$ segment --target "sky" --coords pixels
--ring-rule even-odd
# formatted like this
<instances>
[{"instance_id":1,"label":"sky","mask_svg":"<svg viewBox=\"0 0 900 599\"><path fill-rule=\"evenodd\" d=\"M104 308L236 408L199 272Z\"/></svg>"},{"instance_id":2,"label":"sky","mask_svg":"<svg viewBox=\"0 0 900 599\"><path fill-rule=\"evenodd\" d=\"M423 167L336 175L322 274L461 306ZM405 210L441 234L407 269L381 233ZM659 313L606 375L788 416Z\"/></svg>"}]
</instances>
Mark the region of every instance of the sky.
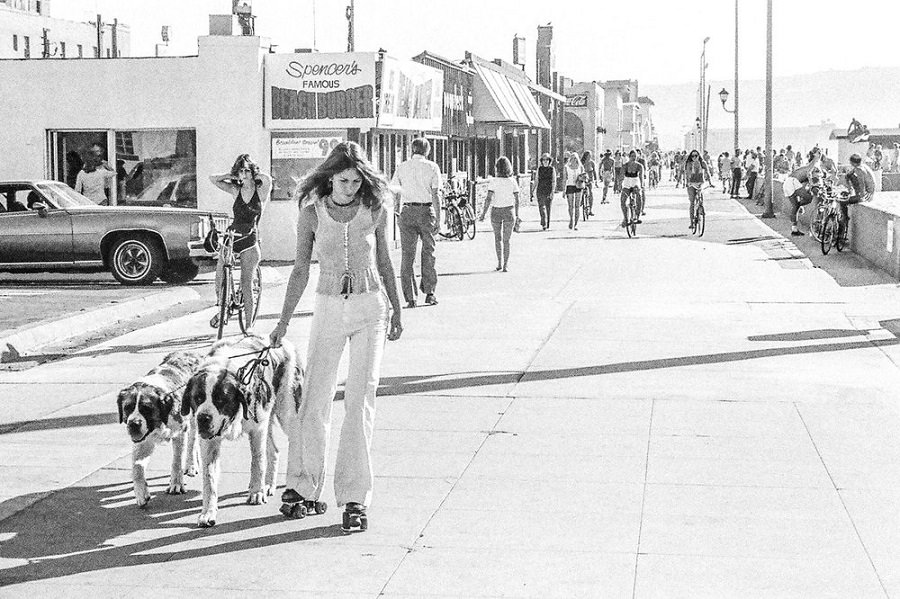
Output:
<instances>
[{"instance_id":1,"label":"sky","mask_svg":"<svg viewBox=\"0 0 900 599\"><path fill-rule=\"evenodd\" d=\"M553 23L557 71L576 80L632 78L654 85L698 80L703 39L710 37L706 50L709 79L732 79L734 71L734 2L730 0L644 0L638 3L621 0L573 0L566 2L523 0L356 0L356 49L363 52L383 48L396 57L410 57L425 50L451 58L462 58L466 50L489 59L499 57L511 61L513 36L526 37L528 72L533 75L536 26ZM843 0L774 0L773 57L775 76L869 66L900 66L900 49L896 42L900 5L899 0L868 0L856 3ZM152 55L163 25L170 25L170 54L196 54L196 37L208 33L208 14L229 14L231 0L52 0L53 16L83 20L100 12L108 22L115 17L131 27L132 55ZM257 34L269 38L279 52L289 52L298 47L316 47L321 51L345 51L347 40L345 10L350 0L256 0L251 3L257 18ZM740 79L760 79L765 76L766 0L739 0Z\"/></svg>"}]
</instances>

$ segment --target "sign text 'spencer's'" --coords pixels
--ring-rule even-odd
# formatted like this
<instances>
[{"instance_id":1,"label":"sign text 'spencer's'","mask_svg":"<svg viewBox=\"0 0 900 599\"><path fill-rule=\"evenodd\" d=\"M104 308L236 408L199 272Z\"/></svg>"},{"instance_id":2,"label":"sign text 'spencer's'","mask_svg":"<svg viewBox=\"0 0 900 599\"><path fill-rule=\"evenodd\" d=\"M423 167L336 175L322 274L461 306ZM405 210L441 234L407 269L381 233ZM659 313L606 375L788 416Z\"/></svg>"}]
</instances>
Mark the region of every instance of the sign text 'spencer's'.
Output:
<instances>
[{"instance_id":1,"label":"sign text 'spencer's'","mask_svg":"<svg viewBox=\"0 0 900 599\"><path fill-rule=\"evenodd\" d=\"M288 75L292 77L302 79L308 76L325 76L356 75L363 72L355 60L348 63L340 63L336 62L324 64L304 64L298 61L291 61L285 70Z\"/></svg>"}]
</instances>

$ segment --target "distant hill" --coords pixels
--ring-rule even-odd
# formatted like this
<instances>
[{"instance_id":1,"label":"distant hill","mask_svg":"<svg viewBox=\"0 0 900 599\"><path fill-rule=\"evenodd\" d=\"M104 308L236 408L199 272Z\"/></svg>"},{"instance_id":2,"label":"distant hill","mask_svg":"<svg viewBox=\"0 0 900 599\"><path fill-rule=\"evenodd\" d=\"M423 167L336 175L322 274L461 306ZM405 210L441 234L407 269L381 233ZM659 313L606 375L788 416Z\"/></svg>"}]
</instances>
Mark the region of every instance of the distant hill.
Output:
<instances>
[{"instance_id":1,"label":"distant hill","mask_svg":"<svg viewBox=\"0 0 900 599\"><path fill-rule=\"evenodd\" d=\"M840 128L846 127L853 116L869 127L900 127L900 68L879 68L850 71L829 71L786 77L776 77L773 82L773 118L775 127L818 125L823 121L833 121ZM640 85L640 94L649 96L655 103L653 117L663 147L680 147L685 129L693 124L696 117L696 100L697 82L672 85ZM765 123L765 80L747 80L740 83L740 127L763 127ZM733 127L733 116L722 110L718 92L724 87L732 94L727 107L733 108L732 81L710 81L712 91L710 99L709 129Z\"/></svg>"}]
</instances>

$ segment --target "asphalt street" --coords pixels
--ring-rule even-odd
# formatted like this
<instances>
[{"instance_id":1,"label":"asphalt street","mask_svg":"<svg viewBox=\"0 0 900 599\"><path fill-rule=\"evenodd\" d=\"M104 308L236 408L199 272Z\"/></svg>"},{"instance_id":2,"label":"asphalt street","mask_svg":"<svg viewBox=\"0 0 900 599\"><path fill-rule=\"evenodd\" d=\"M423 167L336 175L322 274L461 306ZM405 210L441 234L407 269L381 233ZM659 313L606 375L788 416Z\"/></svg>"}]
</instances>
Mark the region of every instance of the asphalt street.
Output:
<instances>
[{"instance_id":1,"label":"asphalt street","mask_svg":"<svg viewBox=\"0 0 900 599\"><path fill-rule=\"evenodd\" d=\"M565 202L555 201L552 230L541 232L534 207L525 207L523 232L513 236L509 273L494 272L493 237L483 223L475 240L438 244L439 305L403 311L404 336L385 349L373 451L377 479L368 532L344 536L330 483L322 497L333 509L302 520L285 520L276 502L247 506L248 450L245 441L226 444L218 525L199 530L200 481L188 478L188 495L166 496L169 449L161 447L151 463L153 499L144 511L134 505L130 480L130 442L116 418L115 394L174 349L209 347L211 307L146 327L27 370L0 373L0 596L115 597L151 593L156 597L276 595L322 597L900 597L900 414L898 410L900 290L895 282L843 285L745 207L716 193L707 196L707 232L701 239L690 234L684 192L667 186L649 193L648 212L635 240L625 237L617 204L597 205L597 216L572 232L565 225ZM313 302L307 294L298 307L288 338L305 349ZM284 286L266 289L258 331L268 334L280 309ZM338 397L332 426L339 427L344 411Z\"/></svg>"}]
</instances>

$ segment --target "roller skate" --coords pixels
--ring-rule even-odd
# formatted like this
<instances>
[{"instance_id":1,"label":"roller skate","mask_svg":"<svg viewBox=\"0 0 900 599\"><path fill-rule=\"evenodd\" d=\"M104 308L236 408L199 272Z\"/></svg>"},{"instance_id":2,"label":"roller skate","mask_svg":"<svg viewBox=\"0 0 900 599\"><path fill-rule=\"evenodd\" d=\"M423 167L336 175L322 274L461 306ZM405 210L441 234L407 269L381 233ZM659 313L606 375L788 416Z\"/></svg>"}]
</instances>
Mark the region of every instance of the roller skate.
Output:
<instances>
[{"instance_id":1,"label":"roller skate","mask_svg":"<svg viewBox=\"0 0 900 599\"><path fill-rule=\"evenodd\" d=\"M368 522L366 512L366 507L359 503L351 502L346 504L342 522L342 530L345 532L351 532L352 529L357 528L361 531L367 530Z\"/></svg>"},{"instance_id":2,"label":"roller skate","mask_svg":"<svg viewBox=\"0 0 900 599\"><path fill-rule=\"evenodd\" d=\"M323 502L305 499L293 489L286 489L282 495L282 504L280 511L284 516L290 518L301 519L312 513L319 514L324 514L327 510L327 503Z\"/></svg>"}]
</instances>

